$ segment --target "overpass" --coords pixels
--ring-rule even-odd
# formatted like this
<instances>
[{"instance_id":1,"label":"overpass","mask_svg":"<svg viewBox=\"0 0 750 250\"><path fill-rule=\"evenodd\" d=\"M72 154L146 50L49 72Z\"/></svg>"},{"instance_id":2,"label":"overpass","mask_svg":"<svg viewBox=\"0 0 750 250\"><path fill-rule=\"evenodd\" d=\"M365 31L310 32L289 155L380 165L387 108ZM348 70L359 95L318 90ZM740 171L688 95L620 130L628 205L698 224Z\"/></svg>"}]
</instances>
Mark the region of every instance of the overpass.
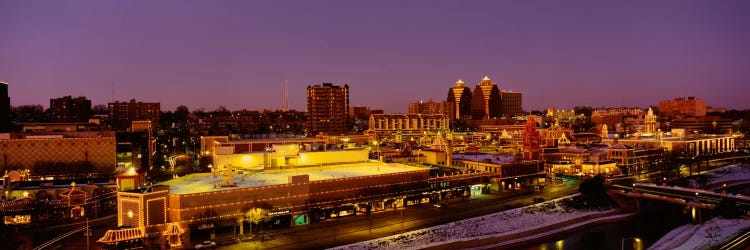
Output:
<instances>
[{"instance_id":1,"label":"overpass","mask_svg":"<svg viewBox=\"0 0 750 250\"><path fill-rule=\"evenodd\" d=\"M661 186L649 183L636 183L631 186L616 185L612 185L611 193L628 197L637 198L641 198L664 201L686 205L690 207L695 207L707 209L713 209L723 200L735 202L743 211L750 211L750 197L744 196L739 194L719 193L710 190L689 188L674 186Z\"/></svg>"}]
</instances>

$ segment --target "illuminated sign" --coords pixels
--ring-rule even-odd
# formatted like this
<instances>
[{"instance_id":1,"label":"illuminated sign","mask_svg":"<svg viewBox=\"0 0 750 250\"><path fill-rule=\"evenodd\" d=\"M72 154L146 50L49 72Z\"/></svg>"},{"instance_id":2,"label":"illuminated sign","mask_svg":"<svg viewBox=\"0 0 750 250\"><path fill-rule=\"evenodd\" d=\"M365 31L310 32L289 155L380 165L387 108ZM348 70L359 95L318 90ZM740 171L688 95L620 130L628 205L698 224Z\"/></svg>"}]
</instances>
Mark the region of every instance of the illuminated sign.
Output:
<instances>
[{"instance_id":1,"label":"illuminated sign","mask_svg":"<svg viewBox=\"0 0 750 250\"><path fill-rule=\"evenodd\" d=\"M294 218L294 224L297 225L304 225L308 224L307 216L306 214L302 214L297 216Z\"/></svg>"},{"instance_id":2,"label":"illuminated sign","mask_svg":"<svg viewBox=\"0 0 750 250\"><path fill-rule=\"evenodd\" d=\"M273 216L289 214L290 212L290 210L284 210L286 211L270 212L268 214L269 216Z\"/></svg>"}]
</instances>

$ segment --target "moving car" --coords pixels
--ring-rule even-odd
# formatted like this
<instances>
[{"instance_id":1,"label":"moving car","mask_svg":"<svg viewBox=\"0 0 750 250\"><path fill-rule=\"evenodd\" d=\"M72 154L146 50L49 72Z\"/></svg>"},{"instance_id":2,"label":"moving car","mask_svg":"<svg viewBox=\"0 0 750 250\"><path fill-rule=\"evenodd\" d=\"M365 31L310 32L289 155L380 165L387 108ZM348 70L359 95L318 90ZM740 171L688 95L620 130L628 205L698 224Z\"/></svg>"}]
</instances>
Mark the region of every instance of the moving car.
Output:
<instances>
[{"instance_id":1,"label":"moving car","mask_svg":"<svg viewBox=\"0 0 750 250\"><path fill-rule=\"evenodd\" d=\"M195 245L195 249L204 249L214 247L216 246L216 243L212 241L205 241L201 243Z\"/></svg>"}]
</instances>

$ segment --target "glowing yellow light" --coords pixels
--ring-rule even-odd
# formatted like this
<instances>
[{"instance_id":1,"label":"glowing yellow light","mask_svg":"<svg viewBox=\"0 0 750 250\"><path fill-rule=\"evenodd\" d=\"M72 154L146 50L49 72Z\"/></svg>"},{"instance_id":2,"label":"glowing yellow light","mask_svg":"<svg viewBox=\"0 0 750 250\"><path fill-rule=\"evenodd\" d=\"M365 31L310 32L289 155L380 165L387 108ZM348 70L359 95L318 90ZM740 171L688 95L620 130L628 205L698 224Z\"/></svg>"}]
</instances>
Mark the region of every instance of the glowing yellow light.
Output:
<instances>
[{"instance_id":1,"label":"glowing yellow light","mask_svg":"<svg viewBox=\"0 0 750 250\"><path fill-rule=\"evenodd\" d=\"M127 216L128 214L128 217L132 219L133 215L134 215L132 211L128 211Z\"/></svg>"},{"instance_id":2,"label":"glowing yellow light","mask_svg":"<svg viewBox=\"0 0 750 250\"><path fill-rule=\"evenodd\" d=\"M692 218L694 221L696 218L696 211L694 206L691 210Z\"/></svg>"},{"instance_id":3,"label":"glowing yellow light","mask_svg":"<svg viewBox=\"0 0 750 250\"><path fill-rule=\"evenodd\" d=\"M556 249L558 250L562 250L564 247L564 241L562 240L560 240L556 242L555 245Z\"/></svg>"},{"instance_id":4,"label":"glowing yellow light","mask_svg":"<svg viewBox=\"0 0 750 250\"><path fill-rule=\"evenodd\" d=\"M23 197L28 198L29 196L29 192L28 191L24 191L23 193Z\"/></svg>"}]
</instances>

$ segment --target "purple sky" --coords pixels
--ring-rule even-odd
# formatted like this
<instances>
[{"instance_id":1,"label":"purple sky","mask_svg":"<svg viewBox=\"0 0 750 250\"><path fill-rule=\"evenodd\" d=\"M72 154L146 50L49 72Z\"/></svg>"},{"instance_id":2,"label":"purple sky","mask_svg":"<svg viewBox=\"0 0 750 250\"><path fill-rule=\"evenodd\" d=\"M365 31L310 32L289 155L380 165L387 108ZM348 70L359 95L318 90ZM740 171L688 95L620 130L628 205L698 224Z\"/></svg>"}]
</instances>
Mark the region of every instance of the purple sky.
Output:
<instances>
[{"instance_id":1,"label":"purple sky","mask_svg":"<svg viewBox=\"0 0 750 250\"><path fill-rule=\"evenodd\" d=\"M325 82L350 85L350 104L384 109L388 112L406 112L408 103L421 99L445 100L449 88L460 77L473 88L484 75L489 75L501 88L524 92L524 109L569 108L577 105L600 106L637 106L656 105L661 100L684 96L697 96L706 99L708 105L731 108L749 108L750 64L750 1L600 1L169 1L50 1L4 0L0 3L0 81L8 81L12 105L33 104L49 105L49 99L66 95L87 96L95 104L104 104L112 99L124 101L131 99L161 103L164 110L173 110L178 105L212 110L222 104L230 109L277 109L283 106L283 82L288 79L290 108L306 110L305 86Z\"/></svg>"}]
</instances>

